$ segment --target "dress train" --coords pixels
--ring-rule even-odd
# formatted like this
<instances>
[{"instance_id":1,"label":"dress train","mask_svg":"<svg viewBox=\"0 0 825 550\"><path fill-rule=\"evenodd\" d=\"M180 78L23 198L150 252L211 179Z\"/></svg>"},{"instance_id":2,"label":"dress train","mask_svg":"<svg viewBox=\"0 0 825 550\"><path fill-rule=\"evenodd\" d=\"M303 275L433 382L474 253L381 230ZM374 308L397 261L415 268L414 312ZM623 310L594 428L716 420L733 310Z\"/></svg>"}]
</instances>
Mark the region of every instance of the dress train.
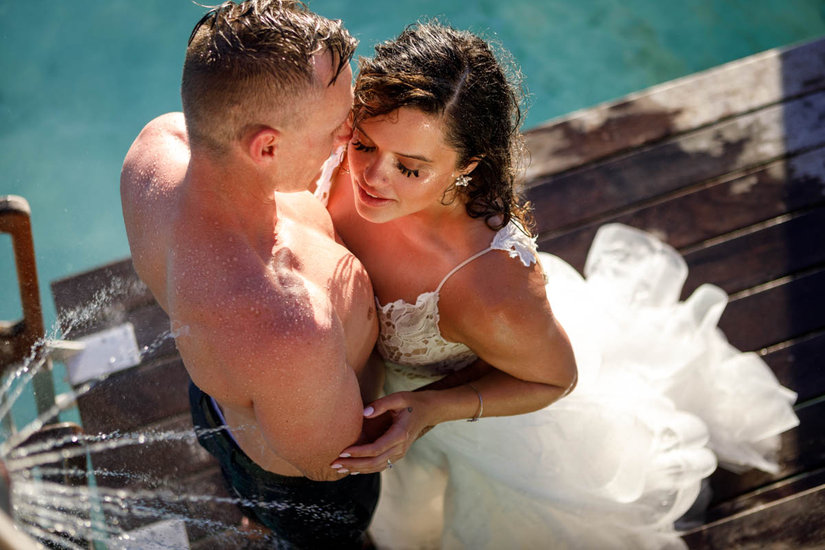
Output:
<instances>
[{"instance_id":1,"label":"dress train","mask_svg":"<svg viewBox=\"0 0 825 550\"><path fill-rule=\"evenodd\" d=\"M695 502L703 480L717 467L717 461L730 468L775 471L779 434L799 423L792 407L796 394L780 386L770 369L755 353L741 353L728 343L717 326L728 297L716 286L702 285L685 301L678 300L688 269L678 252L644 232L617 224L601 227L588 254L584 278L561 259L541 252L538 257L546 273L548 300L572 341L579 369L579 382L573 393L547 408L529 414L441 424L414 443L406 457L383 475L382 495L371 532L379 548L467 548L680 549L686 547L672 525ZM388 369L387 392L413 389L432 380L405 376L393 367Z\"/></svg>"}]
</instances>

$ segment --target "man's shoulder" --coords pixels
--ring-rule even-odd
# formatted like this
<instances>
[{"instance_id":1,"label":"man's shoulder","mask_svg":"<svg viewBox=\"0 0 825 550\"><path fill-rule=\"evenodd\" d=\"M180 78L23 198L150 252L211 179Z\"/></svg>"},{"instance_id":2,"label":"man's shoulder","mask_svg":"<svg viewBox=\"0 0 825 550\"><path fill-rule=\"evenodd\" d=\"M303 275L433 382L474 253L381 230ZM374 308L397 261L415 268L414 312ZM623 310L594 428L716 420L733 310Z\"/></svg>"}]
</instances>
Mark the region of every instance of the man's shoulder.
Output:
<instances>
[{"instance_id":1,"label":"man's shoulder","mask_svg":"<svg viewBox=\"0 0 825 550\"><path fill-rule=\"evenodd\" d=\"M167 140L180 141L187 145L188 143L183 113L179 112L171 112L159 116L147 123L141 131L136 140L140 141Z\"/></svg>"},{"instance_id":2,"label":"man's shoulder","mask_svg":"<svg viewBox=\"0 0 825 550\"><path fill-rule=\"evenodd\" d=\"M300 227L308 231L319 231L334 240L333 222L329 212L319 199L308 191L287 193L276 193L276 199L281 207L287 207L288 211L281 210Z\"/></svg>"},{"instance_id":3,"label":"man's shoulder","mask_svg":"<svg viewBox=\"0 0 825 550\"><path fill-rule=\"evenodd\" d=\"M124 194L124 199L128 198L128 192L133 189L140 189L153 186L168 186L170 182L181 180L189 160L188 142L182 113L168 113L152 120L143 128L129 148L123 163L121 175L121 190Z\"/></svg>"},{"instance_id":4,"label":"man's shoulder","mask_svg":"<svg viewBox=\"0 0 825 550\"><path fill-rule=\"evenodd\" d=\"M175 217L178 208L179 184L185 175L188 163L182 114L171 113L157 118L147 124L132 144L124 160L120 181L120 190L124 222L135 267L141 277L152 289L159 301L165 302L165 270L166 256L171 236L170 223Z\"/></svg>"}]
</instances>

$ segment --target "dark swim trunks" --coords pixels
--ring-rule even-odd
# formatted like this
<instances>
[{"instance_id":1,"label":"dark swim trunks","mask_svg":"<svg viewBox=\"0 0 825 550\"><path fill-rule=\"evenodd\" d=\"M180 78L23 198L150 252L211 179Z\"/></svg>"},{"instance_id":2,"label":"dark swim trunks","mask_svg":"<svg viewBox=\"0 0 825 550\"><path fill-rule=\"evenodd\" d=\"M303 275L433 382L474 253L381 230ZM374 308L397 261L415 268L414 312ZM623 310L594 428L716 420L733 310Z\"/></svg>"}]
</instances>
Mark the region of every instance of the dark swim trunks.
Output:
<instances>
[{"instance_id":1,"label":"dark swim trunks","mask_svg":"<svg viewBox=\"0 0 825 550\"><path fill-rule=\"evenodd\" d=\"M339 481L325 482L313 481L303 477L282 476L262 469L243 452L226 429L221 414L212 398L190 383L189 394L193 421L200 444L218 459L225 478L232 492L242 501L239 505L246 515L271 529L278 537L300 548L362 548L364 535L376 506L380 488L380 474L365 474L347 477Z\"/></svg>"}]
</instances>

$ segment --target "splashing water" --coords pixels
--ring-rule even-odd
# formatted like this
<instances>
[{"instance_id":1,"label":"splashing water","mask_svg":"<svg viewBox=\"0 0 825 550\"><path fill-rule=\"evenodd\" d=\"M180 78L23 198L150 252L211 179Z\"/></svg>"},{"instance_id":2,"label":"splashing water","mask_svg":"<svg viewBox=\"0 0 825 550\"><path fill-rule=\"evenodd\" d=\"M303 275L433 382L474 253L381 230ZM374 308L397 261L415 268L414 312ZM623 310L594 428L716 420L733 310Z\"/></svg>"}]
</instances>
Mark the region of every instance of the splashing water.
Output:
<instances>
[{"instance_id":1,"label":"splashing water","mask_svg":"<svg viewBox=\"0 0 825 550\"><path fill-rule=\"evenodd\" d=\"M11 514L18 529L49 548L88 549L92 543L105 544L107 548L188 548L188 543L170 542L162 536L136 536L136 527L172 521L185 525L187 533L196 531L209 537L210 546L224 548L287 547L264 530L239 526L232 514L221 513L219 517L230 520L215 519L215 508L250 505L281 509L284 504L251 502L229 496L202 494L166 476L132 467L121 468L92 468L97 455L119 449L145 452L158 445L157 454L169 452L165 445L175 442L198 447L195 429L167 430L148 430L125 433L84 434L76 431L48 433L59 414L74 406L78 400L106 379L108 375L102 375L56 397L54 404L26 425L0 434L0 460L7 471L10 482ZM116 279L99 291L88 303L61 317L49 335L36 343L24 361L5 378L0 386L0 420L9 417L21 394L39 372L47 367L49 354L59 329L65 337L78 327L100 316L101 312L111 308L113 299L135 291L132 285ZM187 330L183 327L162 332L149 344L142 348L142 357L151 356L167 340ZM319 507L307 506L300 511L320 518L334 514ZM104 485L113 479L116 485L138 485L142 488L112 488Z\"/></svg>"}]
</instances>

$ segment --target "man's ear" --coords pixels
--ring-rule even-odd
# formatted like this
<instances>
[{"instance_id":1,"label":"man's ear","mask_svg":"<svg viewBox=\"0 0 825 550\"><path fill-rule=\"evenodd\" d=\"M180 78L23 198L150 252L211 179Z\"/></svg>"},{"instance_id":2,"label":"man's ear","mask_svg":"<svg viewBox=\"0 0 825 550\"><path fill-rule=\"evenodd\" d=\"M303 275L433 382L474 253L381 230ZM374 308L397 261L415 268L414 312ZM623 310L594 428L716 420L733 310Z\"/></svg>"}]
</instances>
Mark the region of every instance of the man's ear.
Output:
<instances>
[{"instance_id":1,"label":"man's ear","mask_svg":"<svg viewBox=\"0 0 825 550\"><path fill-rule=\"evenodd\" d=\"M247 137L246 144L246 151L255 163L270 162L275 159L280 144L281 132L269 126L262 126L250 132Z\"/></svg>"}]
</instances>

